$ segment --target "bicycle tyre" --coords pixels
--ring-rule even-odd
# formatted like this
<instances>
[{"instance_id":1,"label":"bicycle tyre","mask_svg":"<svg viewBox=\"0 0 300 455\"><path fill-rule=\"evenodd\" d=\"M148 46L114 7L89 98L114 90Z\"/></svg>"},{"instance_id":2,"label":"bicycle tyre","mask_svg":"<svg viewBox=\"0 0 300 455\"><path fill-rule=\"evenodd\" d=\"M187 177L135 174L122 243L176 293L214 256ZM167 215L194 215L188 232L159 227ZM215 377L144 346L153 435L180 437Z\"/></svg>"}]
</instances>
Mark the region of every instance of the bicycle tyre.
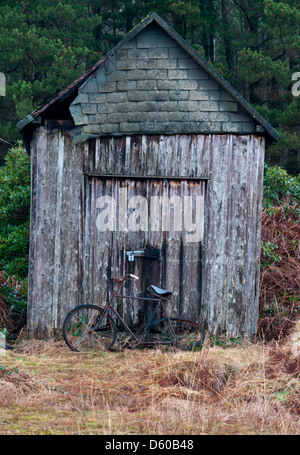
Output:
<instances>
[{"instance_id":1,"label":"bicycle tyre","mask_svg":"<svg viewBox=\"0 0 300 455\"><path fill-rule=\"evenodd\" d=\"M92 351L97 352L110 349L114 345L117 335L117 331L114 323L111 317L108 315L101 321L101 325L97 327L97 324L101 318L103 313L103 309L95 305L87 304L89 305L81 305L76 307L69 312L66 317L63 324L63 336L64 340L70 349L77 352L88 352Z\"/></svg>"},{"instance_id":2,"label":"bicycle tyre","mask_svg":"<svg viewBox=\"0 0 300 455\"><path fill-rule=\"evenodd\" d=\"M146 335L147 341L158 345L173 344L180 349L185 350L192 350L196 348L201 348L205 339L205 331L202 326L192 321L178 318L169 318L172 324L177 340L175 340L168 324L168 318L162 318L162 319L155 321L149 328Z\"/></svg>"}]
</instances>

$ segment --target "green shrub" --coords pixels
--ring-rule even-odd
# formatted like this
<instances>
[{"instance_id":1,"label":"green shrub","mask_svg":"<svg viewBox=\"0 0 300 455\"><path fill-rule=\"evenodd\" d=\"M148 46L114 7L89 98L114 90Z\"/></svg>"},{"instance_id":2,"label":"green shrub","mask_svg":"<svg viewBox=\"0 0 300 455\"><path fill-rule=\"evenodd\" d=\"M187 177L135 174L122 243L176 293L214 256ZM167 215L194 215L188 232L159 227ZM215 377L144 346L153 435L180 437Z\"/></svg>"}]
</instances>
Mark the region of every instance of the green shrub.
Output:
<instances>
[{"instance_id":1,"label":"green shrub","mask_svg":"<svg viewBox=\"0 0 300 455\"><path fill-rule=\"evenodd\" d=\"M28 271L28 263L26 259L29 247L29 225L30 203L30 158L20 142L18 142L16 146L10 149L5 159L5 165L0 168L0 270L4 270L10 277L14 275L21 279L26 278Z\"/></svg>"},{"instance_id":2,"label":"green shrub","mask_svg":"<svg viewBox=\"0 0 300 455\"><path fill-rule=\"evenodd\" d=\"M300 199L300 175L296 176L291 176L283 169L278 166L270 167L266 164L265 165L263 195L263 204L265 209L271 211L277 206L282 206L287 210L294 206L296 210L300 213L299 207Z\"/></svg>"},{"instance_id":3,"label":"green shrub","mask_svg":"<svg viewBox=\"0 0 300 455\"><path fill-rule=\"evenodd\" d=\"M5 303L9 306L10 310L10 318L14 320L20 320L25 318L27 309L27 303L26 299L21 296L16 290L10 287L7 283L0 284L0 293L5 300Z\"/></svg>"},{"instance_id":4,"label":"green shrub","mask_svg":"<svg viewBox=\"0 0 300 455\"><path fill-rule=\"evenodd\" d=\"M269 241L265 242L261 241L261 269L264 269L268 267L272 264L278 262L280 262L282 258L281 257L276 251L278 248L278 246Z\"/></svg>"}]
</instances>

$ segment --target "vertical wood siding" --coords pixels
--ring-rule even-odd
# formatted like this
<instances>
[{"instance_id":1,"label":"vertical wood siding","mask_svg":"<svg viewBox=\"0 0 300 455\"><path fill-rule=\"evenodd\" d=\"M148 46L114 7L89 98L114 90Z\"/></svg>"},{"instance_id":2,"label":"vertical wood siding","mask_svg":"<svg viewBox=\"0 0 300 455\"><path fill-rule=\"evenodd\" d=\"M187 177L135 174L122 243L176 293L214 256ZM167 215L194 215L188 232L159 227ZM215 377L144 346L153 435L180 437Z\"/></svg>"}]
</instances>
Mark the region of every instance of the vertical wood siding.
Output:
<instances>
[{"instance_id":1,"label":"vertical wood siding","mask_svg":"<svg viewBox=\"0 0 300 455\"><path fill-rule=\"evenodd\" d=\"M199 321L201 309L201 259L202 245L200 241L190 242L188 226L184 225L184 215L180 226L174 226L174 213L177 208L170 209L170 230L154 230L155 226L151 225L151 197L167 196L167 198L177 197L181 206L181 215L184 210L185 196L192 196L194 203L197 196L203 202L205 191L205 181L196 182L155 179L136 180L113 178L94 177L86 180L86 213L88 213L84 244L85 244L86 270L89 270L89 278L85 284L85 290L88 294L91 301L97 302L99 294L103 302L107 299L111 290L109 286L110 281L113 277L122 275L126 272L138 275L140 279L136 288L136 292L144 292L150 284L169 289L173 291L173 297L168 307L172 315ZM145 230L133 231L138 225L128 226L125 231L119 229L119 209L120 203L119 190L127 192L128 196L126 203L132 196L143 196L147 204L148 224L143 226ZM114 232L100 230L96 228L96 217L99 212L96 208L96 202L104 196L109 196L114 199L118 224ZM143 305L136 301L131 302L127 301L120 305L120 309L129 324L137 322L139 310L143 309L145 313L147 304ZM126 250L143 250L148 247L156 247L161 254L159 260L153 260L137 257L133 263L129 262L126 257ZM204 218L201 208L205 204L199 204L198 217L198 227L199 231ZM125 295L130 295L132 285L128 282L125 288ZM161 228L163 223L160 217L159 222ZM133 214L129 207L128 214ZM194 207L194 217L196 212Z\"/></svg>"},{"instance_id":2,"label":"vertical wood siding","mask_svg":"<svg viewBox=\"0 0 300 455\"><path fill-rule=\"evenodd\" d=\"M69 139L59 131L48 131L43 126L35 130L31 150L32 186L30 250L28 312L28 327L34 337L43 337L60 327L65 310L82 302L82 234L83 214L81 210L83 193L83 164L84 146L74 147Z\"/></svg>"},{"instance_id":3,"label":"vertical wood siding","mask_svg":"<svg viewBox=\"0 0 300 455\"><path fill-rule=\"evenodd\" d=\"M204 313L211 331L232 336L240 335L251 338L255 332L258 318L258 299L261 203L264 153L264 139L256 136L220 135L165 135L104 137L75 146L68 137L58 130L49 131L43 126L35 130L31 146L32 170L32 195L28 325L33 336L46 336L54 329L59 329L68 310L81 302L94 301L99 292L105 296L109 293L105 280L117 272L123 274L125 245L136 246L137 237L135 232L115 235L108 231L99 237L96 227L96 200L105 174L197 177L211 177L210 181L197 186L203 192L206 185L204 242L202 248L190 246L182 249L179 237L153 232L138 240L148 244L156 244L161 248L162 262L150 264L141 259L135 260L141 276L148 267L148 273L159 285L176 289L172 310L187 317L200 318L199 297L203 292ZM140 191L161 194L162 180L137 180L125 183L132 186L132 195ZM118 188L119 183L110 177L104 180L112 192ZM181 192L195 184L190 181L188 185L174 180L173 187L179 186ZM123 311L127 318L133 318L127 306ZM187 293L186 300L181 299L185 289L195 290Z\"/></svg>"}]
</instances>

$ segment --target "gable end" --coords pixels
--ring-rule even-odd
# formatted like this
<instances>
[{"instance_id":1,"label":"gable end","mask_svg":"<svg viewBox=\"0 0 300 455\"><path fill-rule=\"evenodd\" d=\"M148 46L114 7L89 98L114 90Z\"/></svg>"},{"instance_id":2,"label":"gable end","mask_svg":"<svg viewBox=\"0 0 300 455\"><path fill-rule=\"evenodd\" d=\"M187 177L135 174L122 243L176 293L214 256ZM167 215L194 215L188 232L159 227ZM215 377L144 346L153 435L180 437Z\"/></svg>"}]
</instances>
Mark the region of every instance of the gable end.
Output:
<instances>
[{"instance_id":1,"label":"gable end","mask_svg":"<svg viewBox=\"0 0 300 455\"><path fill-rule=\"evenodd\" d=\"M266 146L280 141L280 136L264 118L203 58L170 26L155 13L151 13L121 41L102 59L97 62L84 74L44 105L19 122L17 126L23 137L30 135L36 123L41 124L57 112L61 112L61 103L68 104L76 126L71 133L75 143L79 143L91 137L110 134L150 133L154 132L169 133L230 133L251 134L255 132L266 136ZM106 109L101 105L107 104Z\"/></svg>"},{"instance_id":2,"label":"gable end","mask_svg":"<svg viewBox=\"0 0 300 455\"><path fill-rule=\"evenodd\" d=\"M156 22L152 22L134 37L124 42L106 61L81 87L70 108L76 127L71 133L76 144L89 138L101 135L143 134L160 133L164 134L185 133L255 133L255 122L222 87L171 37Z\"/></svg>"}]
</instances>

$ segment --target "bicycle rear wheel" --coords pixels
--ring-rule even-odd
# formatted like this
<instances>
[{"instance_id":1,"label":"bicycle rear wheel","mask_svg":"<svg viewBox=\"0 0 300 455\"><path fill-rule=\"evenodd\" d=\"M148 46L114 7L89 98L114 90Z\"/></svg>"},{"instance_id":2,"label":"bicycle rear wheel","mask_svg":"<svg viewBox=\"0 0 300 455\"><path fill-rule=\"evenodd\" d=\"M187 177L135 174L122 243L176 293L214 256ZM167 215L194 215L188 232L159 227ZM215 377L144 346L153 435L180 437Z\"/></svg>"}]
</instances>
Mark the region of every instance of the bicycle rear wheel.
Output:
<instances>
[{"instance_id":1,"label":"bicycle rear wheel","mask_svg":"<svg viewBox=\"0 0 300 455\"><path fill-rule=\"evenodd\" d=\"M148 341L158 345L173 344L180 349L185 350L192 350L195 348L200 348L203 344L205 337L205 332L202 326L192 321L178 318L169 318L172 324L176 336L176 340L174 337L169 326L167 317L154 322L149 328L146 336Z\"/></svg>"},{"instance_id":2,"label":"bicycle rear wheel","mask_svg":"<svg viewBox=\"0 0 300 455\"><path fill-rule=\"evenodd\" d=\"M102 317L103 309L94 305L81 305L71 310L66 317L63 326L63 336L66 343L71 350L79 352L87 352L92 351L97 352L109 349L112 347L115 342L117 334L116 328L113 321L109 315L104 318Z\"/></svg>"}]
</instances>

